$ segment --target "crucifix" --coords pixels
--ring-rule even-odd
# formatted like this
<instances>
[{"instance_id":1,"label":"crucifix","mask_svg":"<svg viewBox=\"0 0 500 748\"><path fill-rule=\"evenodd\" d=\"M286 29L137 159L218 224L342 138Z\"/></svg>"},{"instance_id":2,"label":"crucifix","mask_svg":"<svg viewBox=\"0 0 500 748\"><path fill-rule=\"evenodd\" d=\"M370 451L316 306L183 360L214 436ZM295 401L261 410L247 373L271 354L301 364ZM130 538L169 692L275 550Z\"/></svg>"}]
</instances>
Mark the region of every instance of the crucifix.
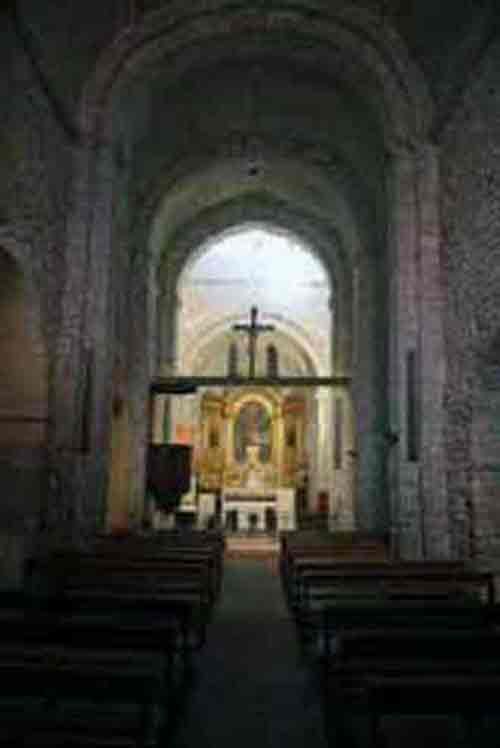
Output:
<instances>
[{"instance_id":1,"label":"crucifix","mask_svg":"<svg viewBox=\"0 0 500 748\"><path fill-rule=\"evenodd\" d=\"M233 326L233 330L237 332L245 332L248 336L249 341L248 345L249 359L249 378L251 379L255 378L256 348L258 335L263 332L269 332L275 329L273 325L264 325L257 322L258 313L258 309L256 306L252 306L250 316L250 324L237 324Z\"/></svg>"}]
</instances>

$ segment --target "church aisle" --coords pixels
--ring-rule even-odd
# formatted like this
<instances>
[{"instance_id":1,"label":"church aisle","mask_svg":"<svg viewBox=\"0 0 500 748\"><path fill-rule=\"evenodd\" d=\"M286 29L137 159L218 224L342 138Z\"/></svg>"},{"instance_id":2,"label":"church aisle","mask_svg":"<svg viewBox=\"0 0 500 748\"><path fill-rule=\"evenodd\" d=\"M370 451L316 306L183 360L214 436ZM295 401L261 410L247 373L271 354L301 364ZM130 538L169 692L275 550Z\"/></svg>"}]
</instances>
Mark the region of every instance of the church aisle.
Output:
<instances>
[{"instance_id":1,"label":"church aisle","mask_svg":"<svg viewBox=\"0 0 500 748\"><path fill-rule=\"evenodd\" d=\"M190 698L185 717L172 743L173 748L226 748L276 748L281 745L290 748L325 748L318 695L314 690L310 671L300 663L293 625L289 618L281 592L279 579L264 562L253 560L228 560L226 564L223 594L210 629L206 649L200 657L198 682Z\"/></svg>"}]
</instances>

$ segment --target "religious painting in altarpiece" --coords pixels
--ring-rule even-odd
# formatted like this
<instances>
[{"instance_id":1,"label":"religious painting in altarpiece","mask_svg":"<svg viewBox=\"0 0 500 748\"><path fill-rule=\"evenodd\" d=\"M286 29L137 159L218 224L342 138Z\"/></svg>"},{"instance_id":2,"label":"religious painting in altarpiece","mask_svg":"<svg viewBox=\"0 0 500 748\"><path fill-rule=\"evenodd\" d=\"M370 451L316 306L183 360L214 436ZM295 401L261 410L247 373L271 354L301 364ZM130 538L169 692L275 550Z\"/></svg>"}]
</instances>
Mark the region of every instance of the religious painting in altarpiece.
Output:
<instances>
[{"instance_id":1,"label":"religious painting in altarpiece","mask_svg":"<svg viewBox=\"0 0 500 748\"><path fill-rule=\"evenodd\" d=\"M307 409L302 395L284 394L274 388L259 389L250 387L221 393L212 391L206 393L202 401L200 431L200 446L196 462L199 483L205 490L216 491L229 487L242 488L249 485L249 476L254 486L257 481L265 489L297 487L301 483L306 463Z\"/></svg>"},{"instance_id":2,"label":"religious painting in altarpiece","mask_svg":"<svg viewBox=\"0 0 500 748\"><path fill-rule=\"evenodd\" d=\"M234 457L236 461L241 464L245 462L247 458L248 448L252 446L258 447L258 458L261 463L269 463L271 456L272 433L271 430L272 427L270 415L266 408L260 403L255 401L245 403L235 418L234 429Z\"/></svg>"}]
</instances>

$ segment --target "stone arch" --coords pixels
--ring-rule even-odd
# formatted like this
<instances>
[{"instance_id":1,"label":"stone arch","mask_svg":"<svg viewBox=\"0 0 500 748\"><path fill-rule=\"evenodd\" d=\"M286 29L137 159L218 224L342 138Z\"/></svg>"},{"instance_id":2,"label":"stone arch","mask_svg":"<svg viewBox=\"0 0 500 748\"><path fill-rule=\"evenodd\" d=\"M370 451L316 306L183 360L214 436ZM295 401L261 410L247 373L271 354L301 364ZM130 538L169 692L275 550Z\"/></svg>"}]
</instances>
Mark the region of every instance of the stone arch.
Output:
<instances>
[{"instance_id":1,"label":"stone arch","mask_svg":"<svg viewBox=\"0 0 500 748\"><path fill-rule=\"evenodd\" d=\"M210 228L210 233L207 239L192 250L185 258L182 270L178 280L178 284L182 284L182 276L187 273L200 257L214 244L232 235L236 235L248 228L259 228L271 235L275 235L293 238L300 240L302 249L308 254L318 260L330 282L330 271L326 264L322 255L291 230L276 222L259 221L253 220L247 220L242 223L234 223L225 229L214 231L213 225ZM202 231L204 227L200 227Z\"/></svg>"},{"instance_id":2,"label":"stone arch","mask_svg":"<svg viewBox=\"0 0 500 748\"><path fill-rule=\"evenodd\" d=\"M301 228L297 231L298 221L294 221L290 213L291 227L284 219L284 215L276 215L275 209L270 210L245 203L241 205L242 211L240 218L246 216L247 220L239 221L238 209L233 213L234 206L226 206L229 210L216 210L209 221L202 219L180 234L176 247L181 256L175 271L175 285L177 297L182 286L183 279L197 259L219 241L248 229L257 228L270 234L292 238L299 242L304 251L318 261L330 286L330 308L337 306L336 293L338 286L338 271L332 276L332 263L326 264L326 252L318 251L317 244L310 244L312 231L306 234L307 229ZM319 375L328 375L332 362L333 356L327 361L321 361L313 353L314 343L300 324L296 324L275 311L269 315L287 335L296 342L301 350L306 344L308 367L311 373L315 372ZM204 332L210 336L210 329ZM319 240L316 232L314 239ZM230 322L237 321L231 317ZM321 247L325 246L324 238Z\"/></svg>"},{"instance_id":3,"label":"stone arch","mask_svg":"<svg viewBox=\"0 0 500 748\"><path fill-rule=\"evenodd\" d=\"M324 267L332 286L333 294L338 293L343 267L345 273L349 272L350 260L345 247L345 239L335 225L330 224L293 203L285 201L269 193L256 193L252 192L234 198L202 211L189 223L176 227L170 243L175 246L174 261L176 276L180 273L195 248L204 250L213 237L240 230L243 225L260 225L272 232L283 232L296 236ZM355 248L359 248L359 238L354 231L349 235L355 243Z\"/></svg>"},{"instance_id":4,"label":"stone arch","mask_svg":"<svg viewBox=\"0 0 500 748\"><path fill-rule=\"evenodd\" d=\"M280 155L271 153L267 161L267 171L273 175L272 182L267 174L262 181L249 179L242 168L242 159L229 159L221 149L220 158L192 158L180 168L161 170L155 179L142 186L142 198L136 203L136 211L140 217L136 237L136 243L147 245L153 263L160 263L164 250L165 234L180 234L182 227L191 225L202 218L211 225L206 234L222 231L226 225L255 221L267 222L276 226L288 225L308 243L323 263L331 265L328 261L329 253L318 237L319 232L307 227L329 224L337 239L337 249L347 261L355 263L360 255L370 249L370 232L363 230L364 225L373 225L373 218L367 214L359 215L354 212L353 203L368 204L368 195L357 192L355 201L344 195L347 184L352 192L357 185L354 175L334 160L328 164L315 162L315 154L306 150L299 154L288 148ZM180 217L177 209L183 193L192 190L189 183L196 179L197 185L216 182L218 178L223 180L226 186L223 194L219 189L216 202L206 188L204 197L196 194L196 199L185 200L190 211ZM283 167L284 161L302 172L306 169L317 177L316 199L311 199L306 187L296 184L293 189ZM321 190L324 205L319 206L318 197ZM271 218L276 213L283 216L282 220ZM218 212L231 214L217 219Z\"/></svg>"},{"instance_id":5,"label":"stone arch","mask_svg":"<svg viewBox=\"0 0 500 748\"><path fill-rule=\"evenodd\" d=\"M431 100L422 75L411 59L399 36L380 15L358 8L331 8L323 1L305 0L272 1L258 11L248 5L235 6L222 0L216 0L208 7L200 1L183 8L177 3L143 18L140 23L128 28L102 55L94 73L89 79L81 100L80 121L84 137L85 150L82 160L82 173L96 173L92 167L107 158L113 146L112 107L119 111L120 98L133 78L138 81L163 62L172 68L192 65L192 52L199 44L224 45L236 34L247 39L250 35L289 36L321 49L322 61L331 60L330 72L333 78L348 81L352 90L372 108L386 149L392 154L404 151L413 159L420 144L426 142L432 118ZM105 243L98 226L93 226L92 253ZM410 230L417 238L418 226L414 220ZM395 242L399 250L403 244L397 235ZM399 391L390 398L402 400ZM397 350L389 353L395 362ZM382 234L378 242L385 241ZM106 155L101 155L102 145Z\"/></svg>"},{"instance_id":6,"label":"stone arch","mask_svg":"<svg viewBox=\"0 0 500 748\"><path fill-rule=\"evenodd\" d=\"M49 367L47 345L41 322L40 298L32 278L24 269L23 252L15 243L9 243L9 251L0 245L0 359L2 363L0 370L0 480L2 487L0 510L2 518L2 531L0 535L1 581L10 584L20 584L23 558L43 521L47 488L47 461L49 433Z\"/></svg>"},{"instance_id":7,"label":"stone arch","mask_svg":"<svg viewBox=\"0 0 500 748\"><path fill-rule=\"evenodd\" d=\"M193 44L200 45L204 40L227 41L235 34L297 34L317 43L325 43L342 58L342 67L355 82L366 76L372 85L375 100L382 100L381 115L385 120L388 142L412 144L422 140L431 123L431 101L423 76L413 62L398 34L376 14L361 8L330 8L323 3L300 0L284 2L278 0L256 10L250 5L233 6L222 0L211 4L210 10L200 1L187 7L178 2L166 8L144 16L138 24L128 27L103 53L93 74L87 83L81 103L80 119L83 132L92 141L110 126L103 118L118 84L128 76L133 75L167 57L172 61L182 53L190 52Z\"/></svg>"},{"instance_id":8,"label":"stone arch","mask_svg":"<svg viewBox=\"0 0 500 748\"><path fill-rule=\"evenodd\" d=\"M270 195L249 194L241 196L203 212L189 225L180 227L172 239L172 252L167 252L160 285L170 288L171 298L176 299L175 292L180 276L193 248L205 246L213 237L247 224L270 226L272 230L284 226L304 243L319 260L324 267L332 287L332 309L334 317L341 316L344 324L340 332L333 357L333 368L339 374L350 370L352 309L350 260L345 249L345 241L334 227L296 206L288 204ZM360 240L354 227L347 237L353 241L352 252L360 252ZM170 309L166 322L169 326L171 339L175 340L175 327L172 323L175 311ZM168 357L176 354L171 350Z\"/></svg>"},{"instance_id":9,"label":"stone arch","mask_svg":"<svg viewBox=\"0 0 500 748\"><path fill-rule=\"evenodd\" d=\"M309 375L316 376L326 375L323 364L314 350L314 344L307 332L299 324L279 318L274 315L269 315L278 332L290 340L300 353L306 363ZM228 315L213 325L207 325L200 330L198 336L199 344L191 347L185 364L188 373L192 373L196 366L196 362L202 351L221 336L232 324L243 321L239 315Z\"/></svg>"},{"instance_id":10,"label":"stone arch","mask_svg":"<svg viewBox=\"0 0 500 748\"><path fill-rule=\"evenodd\" d=\"M176 281L190 252L218 233L247 221L288 226L298 237L303 237L327 266L334 291L333 302L343 301L334 307L335 318L340 308L341 327L338 350L334 357L333 372L340 375L351 373L351 354L353 330L353 274L357 267L358 276L363 273L364 290L360 296L363 301L374 298L375 290L372 286L375 276L372 253L367 252L354 219L342 224L343 232L320 216L316 215L302 206L268 194L251 193L242 195L200 213L191 224L172 227L172 239L164 258L169 259L162 270L170 290L169 298L176 300ZM377 325L384 324L380 314L374 314L368 324L364 319L362 345L366 352L359 374L353 371L356 381L353 391L355 395L355 410L344 443L352 446L353 435L363 428L362 447L365 453L373 455L360 466L352 464L342 477L344 481L344 504L352 508L356 480L363 489L364 502L374 506L378 517L383 517L385 510L380 506L385 500L386 492L383 485L385 467L377 453L385 420L383 414L387 407L387 381L382 387L384 372L374 371L373 342L376 338ZM328 420L330 406L322 400L319 406ZM320 363L315 373L327 375L329 370ZM167 324L175 317L171 306L167 315ZM329 464L330 456L324 448L324 463ZM171 360L175 359L175 349L167 356ZM379 414L375 419L371 414L373 409ZM345 246L348 239L352 240L351 247ZM174 333L166 336L171 340L175 339ZM353 409L349 402L348 412ZM276 325L281 321L272 319Z\"/></svg>"}]
</instances>

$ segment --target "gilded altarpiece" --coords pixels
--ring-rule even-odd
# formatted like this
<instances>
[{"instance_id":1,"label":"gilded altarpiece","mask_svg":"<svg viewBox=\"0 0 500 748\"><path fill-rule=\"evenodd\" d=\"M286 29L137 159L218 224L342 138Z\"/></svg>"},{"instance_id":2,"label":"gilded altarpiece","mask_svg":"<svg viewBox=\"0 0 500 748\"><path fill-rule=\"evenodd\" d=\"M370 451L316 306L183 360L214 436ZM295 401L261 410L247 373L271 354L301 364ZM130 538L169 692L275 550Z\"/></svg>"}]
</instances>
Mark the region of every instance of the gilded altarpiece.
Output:
<instances>
[{"instance_id":1,"label":"gilded altarpiece","mask_svg":"<svg viewBox=\"0 0 500 748\"><path fill-rule=\"evenodd\" d=\"M233 488L250 488L263 491L267 489L297 487L302 479L305 462L306 409L304 400L299 396L284 395L272 389L266 390L249 388L222 394L209 392L204 396L201 405L201 441L197 459L197 467L199 482L203 489L211 491Z\"/></svg>"}]
</instances>

